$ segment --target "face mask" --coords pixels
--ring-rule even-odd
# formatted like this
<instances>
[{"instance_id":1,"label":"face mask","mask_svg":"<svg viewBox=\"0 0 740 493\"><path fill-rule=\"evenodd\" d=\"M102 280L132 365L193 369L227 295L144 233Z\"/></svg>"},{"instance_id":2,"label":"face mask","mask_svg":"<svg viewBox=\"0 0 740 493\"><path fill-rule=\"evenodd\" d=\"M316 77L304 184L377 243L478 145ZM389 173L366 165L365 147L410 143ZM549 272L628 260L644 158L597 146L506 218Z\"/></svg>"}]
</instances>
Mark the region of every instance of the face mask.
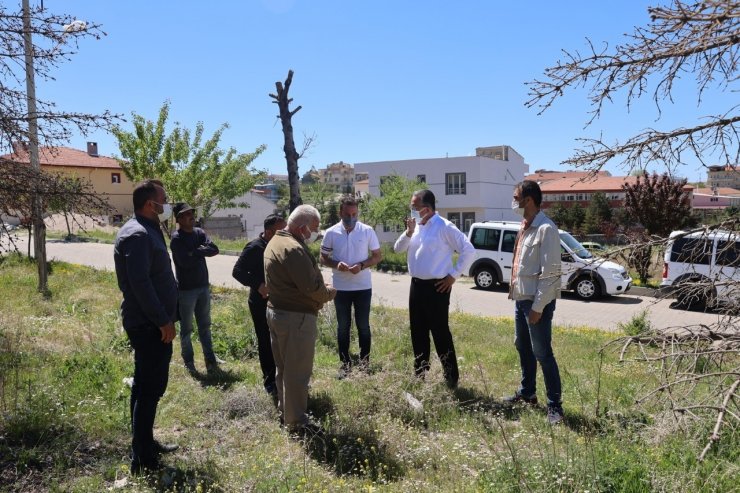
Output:
<instances>
[{"instance_id":1,"label":"face mask","mask_svg":"<svg viewBox=\"0 0 740 493\"><path fill-rule=\"evenodd\" d=\"M512 202L511 206L513 211L517 214L521 216L525 215L524 214L524 208L520 206L518 201L514 200L512 200Z\"/></svg>"},{"instance_id":2,"label":"face mask","mask_svg":"<svg viewBox=\"0 0 740 493\"><path fill-rule=\"evenodd\" d=\"M342 222L345 227L345 228L350 229L354 228L354 227L358 221L358 218L349 216L348 217L344 217L342 218Z\"/></svg>"},{"instance_id":3,"label":"face mask","mask_svg":"<svg viewBox=\"0 0 740 493\"><path fill-rule=\"evenodd\" d=\"M163 210L161 213L158 213L158 217L160 222L163 222L167 220L171 217L172 213L172 205L168 203L160 204L154 202L155 204L160 205L162 206Z\"/></svg>"},{"instance_id":4,"label":"face mask","mask_svg":"<svg viewBox=\"0 0 740 493\"><path fill-rule=\"evenodd\" d=\"M410 215L416 222L420 222L422 218L421 217L420 211L419 211L412 208L410 210Z\"/></svg>"},{"instance_id":5,"label":"face mask","mask_svg":"<svg viewBox=\"0 0 740 493\"><path fill-rule=\"evenodd\" d=\"M316 231L312 231L309 229L310 236L307 238L304 237L304 241L306 244L310 244L314 242L318 237L319 233Z\"/></svg>"}]
</instances>

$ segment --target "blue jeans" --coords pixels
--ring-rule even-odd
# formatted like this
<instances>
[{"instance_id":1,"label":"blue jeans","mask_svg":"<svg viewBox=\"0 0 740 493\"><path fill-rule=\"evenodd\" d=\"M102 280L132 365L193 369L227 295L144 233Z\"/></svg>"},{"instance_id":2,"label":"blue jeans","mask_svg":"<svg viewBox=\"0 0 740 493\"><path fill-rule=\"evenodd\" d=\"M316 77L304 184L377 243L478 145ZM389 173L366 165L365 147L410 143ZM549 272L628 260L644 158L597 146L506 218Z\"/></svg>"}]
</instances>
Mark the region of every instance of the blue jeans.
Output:
<instances>
[{"instance_id":1,"label":"blue jeans","mask_svg":"<svg viewBox=\"0 0 740 493\"><path fill-rule=\"evenodd\" d=\"M529 300L515 301L515 345L519 354L522 373L521 383L518 393L527 398L536 396L536 374L538 361L542 369L546 390L548 405L559 406L561 402L561 383L558 366L553 353L551 344L552 330L552 320L555 307L555 299L545 306L540 320L535 324L529 324L527 317L532 307L533 302Z\"/></svg>"},{"instance_id":2,"label":"blue jeans","mask_svg":"<svg viewBox=\"0 0 740 493\"><path fill-rule=\"evenodd\" d=\"M361 362L368 363L371 344L371 336L369 322L369 318L371 303L372 289L354 291L337 291L334 301L335 305L338 326L337 333L339 357L343 365L350 365L351 361L349 352L350 338L351 314L352 305L354 304L355 314L355 322L358 332Z\"/></svg>"},{"instance_id":3,"label":"blue jeans","mask_svg":"<svg viewBox=\"0 0 740 493\"><path fill-rule=\"evenodd\" d=\"M195 316L198 328L198 335L203 351L205 361L209 363L215 363L216 359L213 349L210 328L211 324L210 309L210 303L211 299L209 286L194 289L179 291L180 338L181 342L181 353L183 360L187 363L193 362L194 356L191 337L193 329L193 317Z\"/></svg>"}]
</instances>

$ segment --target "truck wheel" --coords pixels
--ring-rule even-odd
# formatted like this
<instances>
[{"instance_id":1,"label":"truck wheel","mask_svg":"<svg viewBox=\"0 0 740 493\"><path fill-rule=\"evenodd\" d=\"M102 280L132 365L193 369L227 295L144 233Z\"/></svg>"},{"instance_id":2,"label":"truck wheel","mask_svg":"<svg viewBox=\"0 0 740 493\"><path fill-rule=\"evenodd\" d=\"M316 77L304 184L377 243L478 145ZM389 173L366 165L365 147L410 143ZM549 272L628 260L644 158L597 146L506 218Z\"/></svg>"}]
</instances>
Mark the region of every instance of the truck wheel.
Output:
<instances>
[{"instance_id":1,"label":"truck wheel","mask_svg":"<svg viewBox=\"0 0 740 493\"><path fill-rule=\"evenodd\" d=\"M587 276L583 276L576 280L573 286L576 295L583 300L591 300L599 298L601 295L601 290L597 281L591 277Z\"/></svg>"},{"instance_id":2,"label":"truck wheel","mask_svg":"<svg viewBox=\"0 0 740 493\"><path fill-rule=\"evenodd\" d=\"M492 267L484 266L477 269L474 277L474 281L477 287L484 289L489 290L493 288L497 282L497 277Z\"/></svg>"}]
</instances>

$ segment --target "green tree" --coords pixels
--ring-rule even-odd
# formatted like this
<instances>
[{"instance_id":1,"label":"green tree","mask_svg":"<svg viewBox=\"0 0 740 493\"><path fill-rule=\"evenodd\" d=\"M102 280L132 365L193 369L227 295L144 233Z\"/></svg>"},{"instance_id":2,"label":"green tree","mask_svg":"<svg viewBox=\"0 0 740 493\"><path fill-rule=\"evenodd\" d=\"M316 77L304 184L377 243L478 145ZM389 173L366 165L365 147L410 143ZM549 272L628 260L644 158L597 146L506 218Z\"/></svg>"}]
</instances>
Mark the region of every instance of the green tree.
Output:
<instances>
[{"instance_id":1,"label":"green tree","mask_svg":"<svg viewBox=\"0 0 740 493\"><path fill-rule=\"evenodd\" d=\"M224 151L219 145L223 132L229 127L225 122L209 139L204 139L204 127L202 122L197 122L194 132L177 124L168 135L166 130L169 113L169 102L165 102L161 108L156 123L133 112L133 131L125 130L119 126L114 127L113 133L117 139L122 157L119 161L124 172L133 182L149 178L159 178L163 181L171 201L184 201L197 208L202 217L209 217L215 209L247 205L235 202L237 198L249 191L264 175L252 166L253 161L265 150L263 144L250 153L240 153L232 147Z\"/></svg>"},{"instance_id":2,"label":"green tree","mask_svg":"<svg viewBox=\"0 0 740 493\"><path fill-rule=\"evenodd\" d=\"M301 180L301 185L308 185L317 183L320 181L319 179L317 170L313 166L311 169L302 175Z\"/></svg>"},{"instance_id":3,"label":"green tree","mask_svg":"<svg viewBox=\"0 0 740 493\"><path fill-rule=\"evenodd\" d=\"M611 220L612 213L607 198L603 192L597 192L592 195L592 197L586 210L583 227L587 234L596 234L601 232L603 224Z\"/></svg>"},{"instance_id":4,"label":"green tree","mask_svg":"<svg viewBox=\"0 0 740 493\"><path fill-rule=\"evenodd\" d=\"M567 209L568 213L568 225L572 232L579 232L585 219L586 212L584 208L576 201L572 206Z\"/></svg>"},{"instance_id":5,"label":"green tree","mask_svg":"<svg viewBox=\"0 0 740 493\"><path fill-rule=\"evenodd\" d=\"M560 228L565 229L569 229L568 224L568 216L567 209L560 202L556 202L552 207L548 208L545 212L550 219Z\"/></svg>"},{"instance_id":6,"label":"green tree","mask_svg":"<svg viewBox=\"0 0 740 493\"><path fill-rule=\"evenodd\" d=\"M409 205L413 192L426 187L426 184L417 180L411 180L403 176L393 174L380 179L380 196L369 198L363 217L366 223L375 226L382 224L388 226L402 226L409 215Z\"/></svg>"}]
</instances>

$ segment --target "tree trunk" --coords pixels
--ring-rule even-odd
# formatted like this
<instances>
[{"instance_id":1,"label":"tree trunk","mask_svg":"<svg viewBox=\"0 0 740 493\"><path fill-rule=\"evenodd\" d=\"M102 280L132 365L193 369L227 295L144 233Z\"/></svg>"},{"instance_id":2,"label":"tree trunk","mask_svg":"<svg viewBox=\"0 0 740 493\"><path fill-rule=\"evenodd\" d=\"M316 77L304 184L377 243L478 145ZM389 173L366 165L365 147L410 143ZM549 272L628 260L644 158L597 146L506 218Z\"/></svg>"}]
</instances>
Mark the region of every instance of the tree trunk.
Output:
<instances>
[{"instance_id":1,"label":"tree trunk","mask_svg":"<svg viewBox=\"0 0 740 493\"><path fill-rule=\"evenodd\" d=\"M299 155L295 147L293 135L292 116L303 107L299 106L294 110L290 112L289 105L292 101L288 96L289 89L292 81L293 71L289 70L288 75L284 84L280 81L276 82L276 88L277 94L268 94L274 99L273 103L278 104L279 110L279 116L281 120L284 137L284 151L287 165L290 194L289 207L291 212L298 206L303 203L300 192L300 187L298 167L298 163Z\"/></svg>"}]
</instances>

